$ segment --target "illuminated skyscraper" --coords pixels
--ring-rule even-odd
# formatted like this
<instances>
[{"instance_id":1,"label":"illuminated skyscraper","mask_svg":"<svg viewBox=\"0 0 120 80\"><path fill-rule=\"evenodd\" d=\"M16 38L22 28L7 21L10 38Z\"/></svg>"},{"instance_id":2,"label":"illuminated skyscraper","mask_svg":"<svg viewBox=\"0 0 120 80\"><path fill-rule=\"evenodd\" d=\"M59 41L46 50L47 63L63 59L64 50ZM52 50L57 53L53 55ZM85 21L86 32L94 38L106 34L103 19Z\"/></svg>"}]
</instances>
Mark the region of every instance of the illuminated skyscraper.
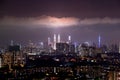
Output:
<instances>
[{"instance_id":1,"label":"illuminated skyscraper","mask_svg":"<svg viewBox=\"0 0 120 80\"><path fill-rule=\"evenodd\" d=\"M68 38L68 42L71 43L71 36L69 34Z\"/></svg>"},{"instance_id":2,"label":"illuminated skyscraper","mask_svg":"<svg viewBox=\"0 0 120 80\"><path fill-rule=\"evenodd\" d=\"M60 43L60 34L58 34L58 43Z\"/></svg>"},{"instance_id":3,"label":"illuminated skyscraper","mask_svg":"<svg viewBox=\"0 0 120 80\"><path fill-rule=\"evenodd\" d=\"M56 38L56 34L54 34L54 38L53 45L53 49L56 50L56 40L57 42Z\"/></svg>"}]
</instances>

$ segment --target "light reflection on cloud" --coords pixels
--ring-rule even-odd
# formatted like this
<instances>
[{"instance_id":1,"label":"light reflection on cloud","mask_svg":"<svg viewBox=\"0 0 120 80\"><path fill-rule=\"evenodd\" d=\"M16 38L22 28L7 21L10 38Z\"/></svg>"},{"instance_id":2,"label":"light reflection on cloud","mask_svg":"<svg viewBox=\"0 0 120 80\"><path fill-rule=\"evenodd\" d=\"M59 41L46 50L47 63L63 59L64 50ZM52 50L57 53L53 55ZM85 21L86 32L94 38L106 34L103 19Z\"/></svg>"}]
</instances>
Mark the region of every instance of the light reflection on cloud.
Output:
<instances>
[{"instance_id":1,"label":"light reflection on cloud","mask_svg":"<svg viewBox=\"0 0 120 80\"><path fill-rule=\"evenodd\" d=\"M78 25L79 23L79 19L78 18L70 17L64 17L60 18L48 16L46 16L41 19L35 21L35 24L44 25L54 27L64 27Z\"/></svg>"},{"instance_id":2,"label":"light reflection on cloud","mask_svg":"<svg viewBox=\"0 0 120 80\"><path fill-rule=\"evenodd\" d=\"M88 25L103 24L120 24L120 19L118 18L111 18L107 17L103 18L88 18L82 19L74 17L62 17L58 18L60 17L46 16L42 16L38 17L28 17L24 18L12 17L5 17L0 19L0 25L4 25L11 26L9 25L15 26L20 25L29 27L27 26L36 26L43 27L43 26L51 28L66 27L76 26L77 24L77 26Z\"/></svg>"}]
</instances>

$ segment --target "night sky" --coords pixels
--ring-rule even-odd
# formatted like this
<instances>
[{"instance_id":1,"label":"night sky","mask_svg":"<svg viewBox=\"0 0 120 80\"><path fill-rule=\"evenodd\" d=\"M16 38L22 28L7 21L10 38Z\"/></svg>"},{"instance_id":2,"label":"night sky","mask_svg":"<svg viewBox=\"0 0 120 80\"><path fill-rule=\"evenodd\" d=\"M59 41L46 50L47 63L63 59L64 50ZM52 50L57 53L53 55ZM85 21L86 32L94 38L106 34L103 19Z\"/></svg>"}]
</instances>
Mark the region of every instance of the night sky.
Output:
<instances>
[{"instance_id":1,"label":"night sky","mask_svg":"<svg viewBox=\"0 0 120 80\"><path fill-rule=\"evenodd\" d=\"M53 34L60 34L63 41L67 40L67 35L71 35L73 43L74 42L80 42L80 43L88 41L89 42L97 42L97 39L99 35L101 35L102 43L116 43L120 42L120 0L0 0L0 45L4 45L9 44L12 39L16 42L21 43L25 43L32 39L33 42L37 42L41 41L46 42L48 37L49 37L53 38Z\"/></svg>"}]
</instances>

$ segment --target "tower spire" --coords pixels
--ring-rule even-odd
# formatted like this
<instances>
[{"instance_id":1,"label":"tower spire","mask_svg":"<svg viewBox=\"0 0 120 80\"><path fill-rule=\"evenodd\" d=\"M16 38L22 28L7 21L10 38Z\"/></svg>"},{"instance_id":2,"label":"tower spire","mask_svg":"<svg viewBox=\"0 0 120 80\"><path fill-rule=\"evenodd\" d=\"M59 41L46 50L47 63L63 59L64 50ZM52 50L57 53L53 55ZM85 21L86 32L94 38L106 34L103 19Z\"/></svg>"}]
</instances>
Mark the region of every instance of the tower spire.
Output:
<instances>
[{"instance_id":1,"label":"tower spire","mask_svg":"<svg viewBox=\"0 0 120 80\"><path fill-rule=\"evenodd\" d=\"M98 39L98 46L100 49L101 45L101 36L99 34Z\"/></svg>"}]
</instances>

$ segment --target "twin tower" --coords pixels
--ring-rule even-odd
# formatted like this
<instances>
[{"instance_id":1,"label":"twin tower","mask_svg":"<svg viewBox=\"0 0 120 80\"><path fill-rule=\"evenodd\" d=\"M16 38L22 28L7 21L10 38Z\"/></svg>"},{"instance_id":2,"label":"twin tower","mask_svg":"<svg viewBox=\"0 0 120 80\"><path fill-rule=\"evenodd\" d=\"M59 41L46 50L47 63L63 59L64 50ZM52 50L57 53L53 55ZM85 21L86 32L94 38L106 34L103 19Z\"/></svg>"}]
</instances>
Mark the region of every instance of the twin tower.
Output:
<instances>
[{"instance_id":1,"label":"twin tower","mask_svg":"<svg viewBox=\"0 0 120 80\"><path fill-rule=\"evenodd\" d=\"M51 45L52 44L53 49L56 50L56 43L61 43L61 39L60 34L56 35L55 33L53 37L53 41L52 43L49 36L48 39L48 45ZM68 41L66 42L71 43L71 36L69 34L68 38Z\"/></svg>"}]
</instances>

